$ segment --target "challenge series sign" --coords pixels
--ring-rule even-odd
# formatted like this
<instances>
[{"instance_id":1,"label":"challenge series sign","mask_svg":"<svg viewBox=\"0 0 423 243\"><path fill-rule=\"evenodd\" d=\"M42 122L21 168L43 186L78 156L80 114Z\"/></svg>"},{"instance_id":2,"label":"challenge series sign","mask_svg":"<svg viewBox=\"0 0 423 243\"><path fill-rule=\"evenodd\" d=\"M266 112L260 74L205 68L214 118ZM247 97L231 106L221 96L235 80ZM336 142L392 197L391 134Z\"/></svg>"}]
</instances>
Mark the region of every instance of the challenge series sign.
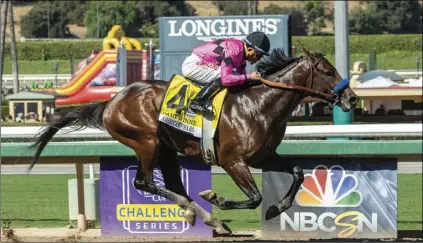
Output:
<instances>
[{"instance_id":1,"label":"challenge series sign","mask_svg":"<svg viewBox=\"0 0 423 243\"><path fill-rule=\"evenodd\" d=\"M278 217L268 221L264 221L263 236L274 235L279 235L290 238L397 238L397 166L396 161L391 159L314 159L289 161L298 164L304 169L305 179L293 203L292 207ZM263 216L269 206L278 202L284 197L292 182L292 176L273 172L264 172L263 192L265 200L262 210Z\"/></svg>"},{"instance_id":2,"label":"challenge series sign","mask_svg":"<svg viewBox=\"0 0 423 243\"><path fill-rule=\"evenodd\" d=\"M229 38L243 39L250 33L254 31L261 31L267 34L271 43L271 48L284 48L286 55L291 55L291 46L290 17L287 15L263 15L259 16L231 16L209 17L163 17L159 18L160 37L160 50L161 60L160 65L161 75L161 79L169 80L173 74L182 74L181 67L184 59L191 54L193 47L205 42L221 38ZM252 71L252 67L247 63L247 70Z\"/></svg>"},{"instance_id":3,"label":"challenge series sign","mask_svg":"<svg viewBox=\"0 0 423 243\"><path fill-rule=\"evenodd\" d=\"M105 157L101 158L100 171L101 224L102 235L116 236L119 235L136 235L146 237L152 236L203 237L212 237L212 228L206 225L198 218L195 226L188 225L184 218L184 210L168 199L139 190L132 185L136 174L137 160L131 157ZM181 178L188 195L207 211L211 213L211 204L198 196L198 193L211 188L211 176L210 167L200 162L184 157L181 164ZM160 170L155 167L153 175L154 182L161 187L165 187L163 176Z\"/></svg>"}]
</instances>

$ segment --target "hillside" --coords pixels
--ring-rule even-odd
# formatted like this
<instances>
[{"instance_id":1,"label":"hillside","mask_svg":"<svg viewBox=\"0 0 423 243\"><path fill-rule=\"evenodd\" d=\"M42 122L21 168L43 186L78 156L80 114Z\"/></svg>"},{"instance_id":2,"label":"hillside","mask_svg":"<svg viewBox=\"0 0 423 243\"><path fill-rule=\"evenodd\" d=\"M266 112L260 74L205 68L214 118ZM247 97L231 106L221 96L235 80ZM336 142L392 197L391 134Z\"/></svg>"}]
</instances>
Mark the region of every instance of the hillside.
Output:
<instances>
[{"instance_id":1,"label":"hillside","mask_svg":"<svg viewBox=\"0 0 423 243\"><path fill-rule=\"evenodd\" d=\"M215 6L216 5L213 5L212 1L185 1L188 3L192 5L196 10L198 15L201 16L216 16L217 14L217 10ZM260 11L261 10L262 10L271 4L274 4L283 7L296 7L303 4L303 2L301 1L259 1L258 7ZM329 9L333 9L333 1L323 1L326 8ZM359 5L361 3L357 2L351 1L348 4L349 10Z\"/></svg>"},{"instance_id":2,"label":"hillside","mask_svg":"<svg viewBox=\"0 0 423 243\"><path fill-rule=\"evenodd\" d=\"M14 6L14 11L13 9L14 17L14 25L16 37L17 41L20 41L21 37L22 37L20 32L21 30L21 17L25 16L32 8L34 6L30 5L25 5L27 6ZM70 32L75 35L81 38L83 38L84 37L86 32L86 28L75 25L69 25ZM9 22L6 31L6 38L9 38L10 35Z\"/></svg>"},{"instance_id":3,"label":"hillside","mask_svg":"<svg viewBox=\"0 0 423 243\"><path fill-rule=\"evenodd\" d=\"M14 6L13 12L14 14L14 22L15 34L18 41L19 41L21 37L20 30L21 30L20 25L20 21L21 17L26 15L32 8L32 6L22 6L18 7ZM9 38L10 34L9 23L9 19L8 21L8 25L6 29L6 38Z\"/></svg>"},{"instance_id":4,"label":"hillside","mask_svg":"<svg viewBox=\"0 0 423 243\"><path fill-rule=\"evenodd\" d=\"M214 4L212 2L214 1L185 1L192 5L196 10L198 16L217 16L217 10ZM20 21L21 17L27 14L32 8L32 6L26 6L14 7L15 27L15 31L18 42L21 38L20 29ZM282 7L295 7L303 4L303 1L259 1L258 8L262 10L271 4L275 4ZM69 25L70 32L76 36L84 38L86 32L86 28L74 25ZM326 28L321 31L331 33L333 32L333 23L329 21L326 21ZM360 1L350 1L348 4L349 11L350 10L360 5ZM333 1L323 1L326 9L329 10L333 9ZM6 37L10 36L9 35L9 28L7 28ZM419 2L422 4L422 1Z\"/></svg>"}]
</instances>

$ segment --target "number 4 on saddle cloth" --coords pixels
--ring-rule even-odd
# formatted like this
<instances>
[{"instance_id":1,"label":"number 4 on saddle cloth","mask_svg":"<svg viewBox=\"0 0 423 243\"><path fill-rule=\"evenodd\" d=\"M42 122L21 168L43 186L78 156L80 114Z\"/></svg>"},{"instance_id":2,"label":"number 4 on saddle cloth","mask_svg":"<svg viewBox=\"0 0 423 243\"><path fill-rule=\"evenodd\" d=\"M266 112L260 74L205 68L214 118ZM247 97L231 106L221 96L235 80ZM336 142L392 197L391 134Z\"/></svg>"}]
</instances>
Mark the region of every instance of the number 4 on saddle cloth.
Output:
<instances>
[{"instance_id":1,"label":"number 4 on saddle cloth","mask_svg":"<svg viewBox=\"0 0 423 243\"><path fill-rule=\"evenodd\" d=\"M202 154L206 163L211 164L216 164L213 139L219 120L224 100L227 93L227 88L222 89L219 93L215 95L212 101L211 107L213 111L213 117L209 117L193 112L189 107L190 102L194 99L201 89L200 85L193 82L180 75L173 75L171 79L161 106L159 117L159 121L175 128L181 131L185 132L201 139Z\"/></svg>"}]
</instances>

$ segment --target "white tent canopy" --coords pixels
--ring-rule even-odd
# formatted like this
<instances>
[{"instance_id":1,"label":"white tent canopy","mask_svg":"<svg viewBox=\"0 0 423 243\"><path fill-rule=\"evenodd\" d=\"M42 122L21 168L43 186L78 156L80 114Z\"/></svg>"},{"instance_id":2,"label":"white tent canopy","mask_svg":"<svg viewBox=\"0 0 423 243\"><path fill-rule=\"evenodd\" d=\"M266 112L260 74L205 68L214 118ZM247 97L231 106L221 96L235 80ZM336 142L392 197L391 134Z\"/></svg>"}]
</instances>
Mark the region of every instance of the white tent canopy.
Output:
<instances>
[{"instance_id":1,"label":"white tent canopy","mask_svg":"<svg viewBox=\"0 0 423 243\"><path fill-rule=\"evenodd\" d=\"M387 88L391 86L396 86L400 85L398 83L386 78L379 76L375 78L370 80L363 83L359 83L358 86L358 88Z\"/></svg>"},{"instance_id":2,"label":"white tent canopy","mask_svg":"<svg viewBox=\"0 0 423 243\"><path fill-rule=\"evenodd\" d=\"M422 77L418 78L420 79L407 79L404 81L408 82L407 86L412 87L421 87L423 86L422 81Z\"/></svg>"}]
</instances>

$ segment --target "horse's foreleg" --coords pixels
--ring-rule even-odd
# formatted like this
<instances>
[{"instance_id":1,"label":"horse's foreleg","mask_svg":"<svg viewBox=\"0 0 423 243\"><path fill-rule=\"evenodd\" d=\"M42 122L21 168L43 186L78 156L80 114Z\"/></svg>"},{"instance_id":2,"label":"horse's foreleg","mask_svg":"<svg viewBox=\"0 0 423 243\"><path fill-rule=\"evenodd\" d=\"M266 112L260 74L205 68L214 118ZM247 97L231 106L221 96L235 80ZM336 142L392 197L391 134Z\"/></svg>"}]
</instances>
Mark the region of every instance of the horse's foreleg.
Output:
<instances>
[{"instance_id":1,"label":"horse's foreleg","mask_svg":"<svg viewBox=\"0 0 423 243\"><path fill-rule=\"evenodd\" d=\"M167 189L157 186L154 182L152 174L153 172L153 161L157 160L159 156L161 145L157 144L155 145L151 143L142 145L141 149L136 151L140 164L138 167L135 180L134 181L134 185L137 189L145 191L168 199L174 202L179 206L185 210L184 217L189 224L195 225L195 212L194 208L191 204L187 197L185 197L186 193L183 195L178 194ZM179 170L176 171L179 173Z\"/></svg>"},{"instance_id":2,"label":"horse's foreleg","mask_svg":"<svg viewBox=\"0 0 423 243\"><path fill-rule=\"evenodd\" d=\"M229 227L220 221L216 219L199 205L189 197L183 185L181 178L180 171L180 167L176 157L178 153L165 147L163 149L159 155L158 160L157 160L161 170L166 187L168 189L176 193L185 197L189 200L191 205L195 208L197 213L205 224L213 227L216 233L220 235L233 233L232 232Z\"/></svg>"},{"instance_id":3,"label":"horse's foreleg","mask_svg":"<svg viewBox=\"0 0 423 243\"><path fill-rule=\"evenodd\" d=\"M284 198L280 201L279 201L278 205L273 205L268 208L265 215L265 219L268 220L277 216L292 206L292 203L300 187L304 180L304 175L301 167L285 162L283 158L276 154L275 154L270 157L266 158L267 164L260 168L271 171L275 171L284 172L290 173L293 177L293 182L289 190Z\"/></svg>"},{"instance_id":4,"label":"horse's foreleg","mask_svg":"<svg viewBox=\"0 0 423 243\"><path fill-rule=\"evenodd\" d=\"M222 197L217 197L216 193L211 190L208 190L200 193L200 196L206 200L212 203L218 207L223 210L232 209L253 209L257 208L260 204L262 200L262 196L247 165L243 160L241 160L233 164L224 168L227 173L228 173L239 188L246 194L249 199L244 201L233 201L227 200Z\"/></svg>"}]
</instances>

